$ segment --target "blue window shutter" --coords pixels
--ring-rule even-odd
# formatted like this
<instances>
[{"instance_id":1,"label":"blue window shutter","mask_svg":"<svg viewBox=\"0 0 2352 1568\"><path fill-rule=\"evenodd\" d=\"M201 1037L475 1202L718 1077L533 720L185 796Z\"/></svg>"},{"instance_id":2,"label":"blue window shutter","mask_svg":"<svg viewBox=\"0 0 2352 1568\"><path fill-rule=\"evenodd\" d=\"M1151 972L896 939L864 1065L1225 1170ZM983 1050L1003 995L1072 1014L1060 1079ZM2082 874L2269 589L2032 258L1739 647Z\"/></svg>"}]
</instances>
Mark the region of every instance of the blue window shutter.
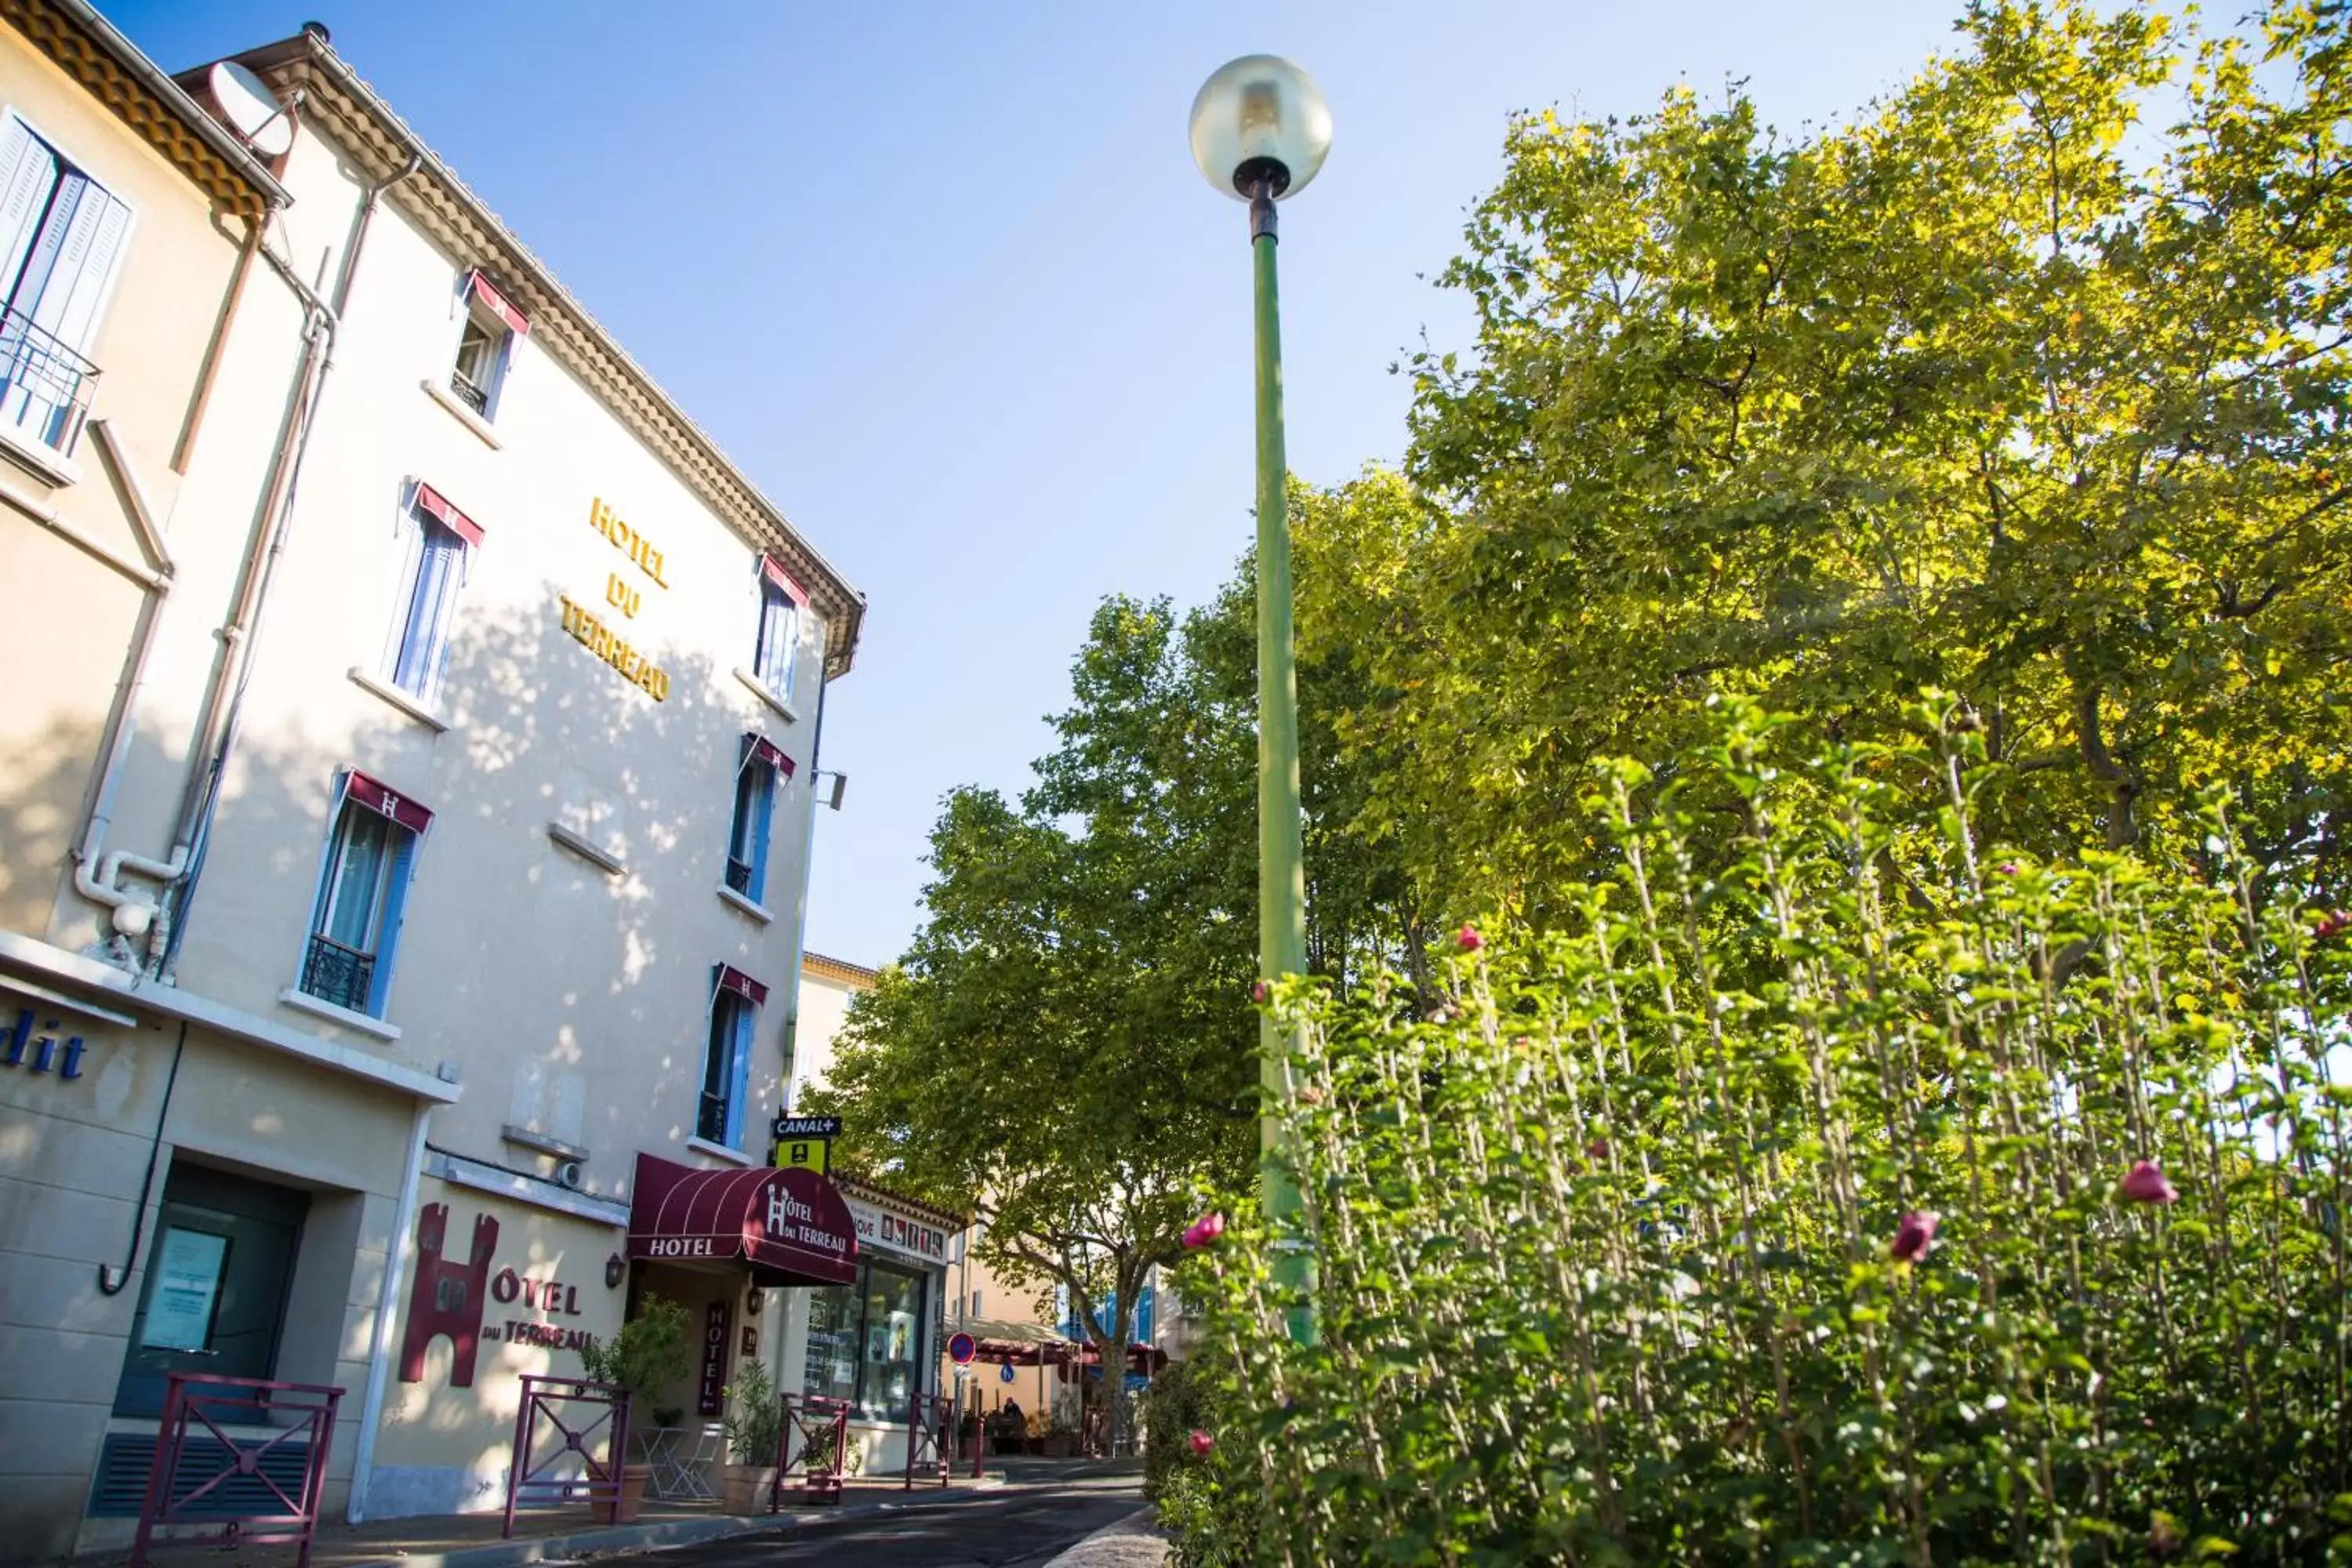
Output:
<instances>
[{"instance_id":1,"label":"blue window shutter","mask_svg":"<svg viewBox=\"0 0 2352 1568\"><path fill-rule=\"evenodd\" d=\"M72 226L36 313L37 322L68 347L87 355L95 340L98 312L130 228L130 207L102 189L84 180Z\"/></svg>"},{"instance_id":2,"label":"blue window shutter","mask_svg":"<svg viewBox=\"0 0 2352 1568\"><path fill-rule=\"evenodd\" d=\"M310 930L315 934L325 931L342 835L344 810L350 785L349 770L338 770L334 776L334 786L327 817L328 832L320 866Z\"/></svg>"},{"instance_id":3,"label":"blue window shutter","mask_svg":"<svg viewBox=\"0 0 2352 1568\"><path fill-rule=\"evenodd\" d=\"M54 153L19 121L8 116L0 125L0 300L13 305L16 287L26 257L59 174L58 163Z\"/></svg>"},{"instance_id":4,"label":"blue window shutter","mask_svg":"<svg viewBox=\"0 0 2352 1568\"><path fill-rule=\"evenodd\" d=\"M386 874L390 882L385 890L382 926L371 984L368 1013L381 1018L386 1010L404 917L404 905L419 837L403 826L386 825L393 842Z\"/></svg>"},{"instance_id":5,"label":"blue window shutter","mask_svg":"<svg viewBox=\"0 0 2352 1568\"><path fill-rule=\"evenodd\" d=\"M736 1004L733 1017L735 1036L728 1091L727 1131L726 1143L732 1148L741 1147L756 1010L750 1003L730 994L729 999Z\"/></svg>"},{"instance_id":6,"label":"blue window shutter","mask_svg":"<svg viewBox=\"0 0 2352 1568\"><path fill-rule=\"evenodd\" d=\"M446 642L446 633L462 573L466 545L458 534L436 521L420 517L415 520L421 532L391 673L394 683L422 700L429 700L439 677Z\"/></svg>"},{"instance_id":7,"label":"blue window shutter","mask_svg":"<svg viewBox=\"0 0 2352 1568\"><path fill-rule=\"evenodd\" d=\"M751 858L751 897L754 902L764 903L764 889L768 866L776 789L775 772L763 763L758 764L759 783L753 806L753 854Z\"/></svg>"},{"instance_id":8,"label":"blue window shutter","mask_svg":"<svg viewBox=\"0 0 2352 1568\"><path fill-rule=\"evenodd\" d=\"M788 701L793 689L798 638L798 605L773 584L763 581L758 642L755 653L755 671L772 693Z\"/></svg>"}]
</instances>

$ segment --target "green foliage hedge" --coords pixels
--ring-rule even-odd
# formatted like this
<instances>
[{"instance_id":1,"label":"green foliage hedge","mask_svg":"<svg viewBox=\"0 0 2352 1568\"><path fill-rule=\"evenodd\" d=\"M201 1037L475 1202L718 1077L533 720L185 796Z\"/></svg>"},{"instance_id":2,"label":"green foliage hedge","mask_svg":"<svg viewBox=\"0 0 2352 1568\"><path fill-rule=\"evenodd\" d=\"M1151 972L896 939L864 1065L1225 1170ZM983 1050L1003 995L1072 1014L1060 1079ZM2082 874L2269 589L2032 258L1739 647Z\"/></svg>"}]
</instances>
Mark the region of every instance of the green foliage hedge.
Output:
<instances>
[{"instance_id":1,"label":"green foliage hedge","mask_svg":"<svg viewBox=\"0 0 2352 1568\"><path fill-rule=\"evenodd\" d=\"M1199 1367L1216 1380L1213 1455L1162 1489L1189 1563L2134 1563L2243 1554L2248 1561L2352 1561L2352 1404L2347 1400L2346 1085L2327 1082L2326 1047L2342 1039L2347 965L2336 920L2255 896L2221 797L2203 800L2207 861L2192 872L2095 852L2072 866L1979 849L1969 830L1982 738L1923 708L1920 749L1842 748L1782 758L1772 721L1740 712L1669 771L1612 764L1584 805L1616 834L1609 875L1573 890L1571 915L1549 931L1454 942L1443 997L1411 998L1391 979L1338 999L1297 984L1273 1004L1300 1024L1287 1118L1318 1274L1319 1343L1290 1344L1265 1262L1274 1242L1248 1214L1186 1264L1181 1288L1208 1315ZM1945 797L1939 826L1912 827L1921 789Z\"/></svg>"}]
</instances>

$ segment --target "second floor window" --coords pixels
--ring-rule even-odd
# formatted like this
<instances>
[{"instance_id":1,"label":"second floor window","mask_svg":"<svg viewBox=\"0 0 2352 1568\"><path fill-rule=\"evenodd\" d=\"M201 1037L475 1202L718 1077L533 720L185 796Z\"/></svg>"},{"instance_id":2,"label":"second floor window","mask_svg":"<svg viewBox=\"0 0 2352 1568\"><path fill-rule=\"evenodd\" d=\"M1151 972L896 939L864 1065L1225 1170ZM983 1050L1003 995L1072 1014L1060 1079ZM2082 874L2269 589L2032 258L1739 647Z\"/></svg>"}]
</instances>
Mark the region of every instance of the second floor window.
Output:
<instances>
[{"instance_id":1,"label":"second floor window","mask_svg":"<svg viewBox=\"0 0 2352 1568\"><path fill-rule=\"evenodd\" d=\"M801 639L801 625L808 595L772 557L762 557L761 564L761 607L753 669L762 685L780 703L791 701Z\"/></svg>"},{"instance_id":2,"label":"second floor window","mask_svg":"<svg viewBox=\"0 0 2352 1568\"><path fill-rule=\"evenodd\" d=\"M769 848L778 780L792 776L793 762L762 737L748 733L742 737L726 870L726 886L755 903L763 902Z\"/></svg>"},{"instance_id":3,"label":"second floor window","mask_svg":"<svg viewBox=\"0 0 2352 1568\"><path fill-rule=\"evenodd\" d=\"M529 332L529 321L478 269L467 273L461 287L463 314L458 346L451 375L450 392L485 420L495 418L499 397L518 342Z\"/></svg>"},{"instance_id":4,"label":"second floor window","mask_svg":"<svg viewBox=\"0 0 2352 1568\"><path fill-rule=\"evenodd\" d=\"M698 1138L730 1148L741 1147L756 1016L766 997L766 987L729 965L714 965L709 1040L696 1124Z\"/></svg>"},{"instance_id":5,"label":"second floor window","mask_svg":"<svg viewBox=\"0 0 2352 1568\"><path fill-rule=\"evenodd\" d=\"M457 597L469 563L469 552L484 541L481 529L428 485L416 483L405 519L408 550L385 658L385 678L421 701L431 701L437 694Z\"/></svg>"},{"instance_id":6,"label":"second floor window","mask_svg":"<svg viewBox=\"0 0 2352 1568\"><path fill-rule=\"evenodd\" d=\"M389 990L403 909L418 842L432 821L432 812L355 770L343 775L338 793L331 835L314 910L299 988L305 994L353 1012L382 1017Z\"/></svg>"},{"instance_id":7,"label":"second floor window","mask_svg":"<svg viewBox=\"0 0 2352 1568\"><path fill-rule=\"evenodd\" d=\"M95 339L98 319L131 226L131 211L11 113L0 117L0 425L63 455L71 454L87 412L99 370L86 356Z\"/></svg>"}]
</instances>

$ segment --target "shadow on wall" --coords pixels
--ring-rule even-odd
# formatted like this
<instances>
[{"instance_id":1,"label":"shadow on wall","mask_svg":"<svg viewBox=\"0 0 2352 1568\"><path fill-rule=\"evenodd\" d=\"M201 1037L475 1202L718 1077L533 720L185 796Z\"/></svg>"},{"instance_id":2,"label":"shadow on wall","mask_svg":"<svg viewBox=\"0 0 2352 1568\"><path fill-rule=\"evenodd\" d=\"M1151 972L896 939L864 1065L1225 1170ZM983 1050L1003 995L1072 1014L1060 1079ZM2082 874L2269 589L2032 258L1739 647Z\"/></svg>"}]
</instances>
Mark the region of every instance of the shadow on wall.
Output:
<instances>
[{"instance_id":1,"label":"shadow on wall","mask_svg":"<svg viewBox=\"0 0 2352 1568\"><path fill-rule=\"evenodd\" d=\"M287 1016L277 995L299 981L318 910L338 770L356 767L434 811L405 897L384 1013L404 1037L373 1048L428 1068L444 1058L464 1063L467 1095L435 1122L494 1146L499 1124L515 1121L596 1150L589 1190L620 1194L630 1173L618 1150L692 1133L706 1047L711 964L726 962L780 989L791 977L768 971L766 929L720 901L742 734L760 726L730 667L650 644L668 681L661 701L564 629L561 599L570 585L544 580L538 603L459 610L434 705L449 725L438 734L345 678L347 667L381 670L383 616L357 617L335 647L297 647L292 625L269 626L177 963L178 984L265 1016ZM94 736L59 723L0 801L0 844L33 842L17 813L79 795L93 765ZM155 854L186 739L142 731L111 847ZM782 1009L762 1012L751 1097L773 1099ZM615 876L554 841L554 823L622 864ZM774 833L788 838L800 776L779 788ZM617 637L636 629L615 610L595 607ZM772 904L787 875L780 858L768 871Z\"/></svg>"}]
</instances>

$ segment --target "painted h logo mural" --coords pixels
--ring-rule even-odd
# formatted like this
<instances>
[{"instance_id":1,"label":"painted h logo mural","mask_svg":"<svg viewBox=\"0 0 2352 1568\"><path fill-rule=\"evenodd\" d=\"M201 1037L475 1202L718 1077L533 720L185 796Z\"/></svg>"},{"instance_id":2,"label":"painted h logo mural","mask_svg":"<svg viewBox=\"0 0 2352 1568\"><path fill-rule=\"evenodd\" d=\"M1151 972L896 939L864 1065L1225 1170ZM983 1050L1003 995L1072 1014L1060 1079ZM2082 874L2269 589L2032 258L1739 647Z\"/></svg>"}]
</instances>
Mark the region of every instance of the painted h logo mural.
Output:
<instances>
[{"instance_id":1,"label":"painted h logo mural","mask_svg":"<svg viewBox=\"0 0 2352 1568\"><path fill-rule=\"evenodd\" d=\"M488 1285L499 1226L497 1219L487 1213L476 1217L470 1258L462 1264L443 1258L443 1249L449 1210L446 1204L427 1204L420 1213L417 1230L417 1258L404 1334L400 1378L406 1383L423 1382L425 1352L435 1337L448 1336L455 1354L450 1386L470 1388L474 1380L483 1311L488 1300Z\"/></svg>"}]
</instances>

